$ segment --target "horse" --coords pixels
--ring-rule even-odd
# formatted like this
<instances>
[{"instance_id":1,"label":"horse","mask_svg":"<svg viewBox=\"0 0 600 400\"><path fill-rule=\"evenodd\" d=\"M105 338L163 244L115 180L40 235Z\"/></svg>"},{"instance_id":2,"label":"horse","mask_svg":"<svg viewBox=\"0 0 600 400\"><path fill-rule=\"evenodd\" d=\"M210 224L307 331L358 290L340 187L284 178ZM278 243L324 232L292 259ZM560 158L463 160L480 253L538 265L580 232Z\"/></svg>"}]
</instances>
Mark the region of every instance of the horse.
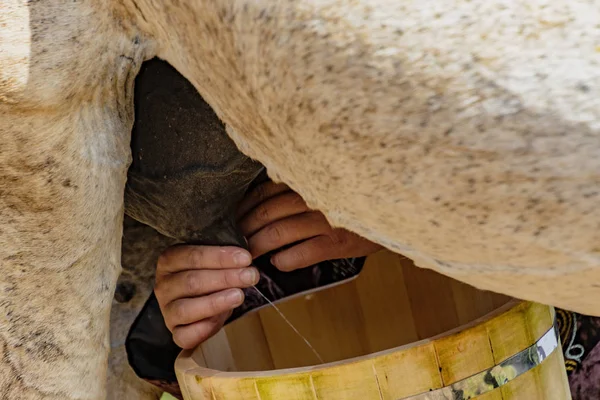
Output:
<instances>
[{"instance_id":1,"label":"horse","mask_svg":"<svg viewBox=\"0 0 600 400\"><path fill-rule=\"evenodd\" d=\"M121 270L121 241L127 171L131 162L130 139L134 116L133 101L134 81L143 61L156 57L165 60L190 81L226 126L228 136L244 155L263 164L272 180L286 183L314 209L322 211L333 226L346 228L412 259L418 267L429 268L479 288L598 316L600 215L596 210L600 177L599 103L600 9L590 0L545 2L488 0L411 2L356 0L281 1L215 0L34 1L4 0L0 5L0 313L0 392L8 399L105 399L111 301Z\"/></svg>"}]
</instances>

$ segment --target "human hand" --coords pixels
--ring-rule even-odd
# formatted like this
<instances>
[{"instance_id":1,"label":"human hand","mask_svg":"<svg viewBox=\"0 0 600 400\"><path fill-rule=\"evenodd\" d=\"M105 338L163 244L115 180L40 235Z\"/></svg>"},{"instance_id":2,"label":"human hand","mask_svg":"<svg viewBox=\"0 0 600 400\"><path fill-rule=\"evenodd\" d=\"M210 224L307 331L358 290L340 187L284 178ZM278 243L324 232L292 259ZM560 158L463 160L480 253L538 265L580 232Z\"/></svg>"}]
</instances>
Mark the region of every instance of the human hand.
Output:
<instances>
[{"instance_id":1,"label":"human hand","mask_svg":"<svg viewBox=\"0 0 600 400\"><path fill-rule=\"evenodd\" d=\"M222 327L234 308L242 304L245 296L240 288L250 287L258 282L260 273L254 268L249 266L252 260L250 253L243 249L235 247L201 246L186 246L169 247L159 258L156 271L155 294L168 329L173 333L173 341L180 347L186 349L193 348L212 336Z\"/></svg>"},{"instance_id":2,"label":"human hand","mask_svg":"<svg viewBox=\"0 0 600 400\"><path fill-rule=\"evenodd\" d=\"M271 257L271 264L283 271L289 271L310 266L326 260L366 256L380 250L380 246L344 229L333 229L321 212L310 210L301 197L284 184L266 182L253 189L241 202L238 211L238 225L243 235L247 238L250 251L254 258L287 245L294 245L278 252Z\"/></svg>"}]
</instances>

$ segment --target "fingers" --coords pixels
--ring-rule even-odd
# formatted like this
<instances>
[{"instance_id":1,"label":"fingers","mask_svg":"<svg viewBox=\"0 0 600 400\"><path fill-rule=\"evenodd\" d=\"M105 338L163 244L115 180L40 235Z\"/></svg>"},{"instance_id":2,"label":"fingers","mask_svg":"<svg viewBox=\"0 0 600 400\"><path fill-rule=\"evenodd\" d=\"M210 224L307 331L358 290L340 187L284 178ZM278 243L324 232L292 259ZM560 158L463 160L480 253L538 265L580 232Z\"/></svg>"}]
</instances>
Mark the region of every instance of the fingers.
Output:
<instances>
[{"instance_id":1,"label":"fingers","mask_svg":"<svg viewBox=\"0 0 600 400\"><path fill-rule=\"evenodd\" d=\"M294 192L290 191L286 191L272 197L253 208L248 212L244 216L239 222L238 226L244 236L249 237L267 225L278 220L294 215L303 213L309 211L309 209L301 196Z\"/></svg>"},{"instance_id":2,"label":"fingers","mask_svg":"<svg viewBox=\"0 0 600 400\"><path fill-rule=\"evenodd\" d=\"M159 303L165 305L179 298L186 298L205 295L231 288L243 288L251 286L257 283L260 277L258 271L254 268L239 268L235 269L213 270L190 270L168 275L157 281L154 290Z\"/></svg>"},{"instance_id":3,"label":"fingers","mask_svg":"<svg viewBox=\"0 0 600 400\"><path fill-rule=\"evenodd\" d=\"M288 186L284 184L269 181L259 185L247 194L240 203L236 215L238 219L243 216L249 211L254 208L259 204L276 195L290 190Z\"/></svg>"},{"instance_id":4,"label":"fingers","mask_svg":"<svg viewBox=\"0 0 600 400\"><path fill-rule=\"evenodd\" d=\"M222 313L228 312L242 304L244 297L242 290L238 289L229 289L223 291L200 297L178 299L168 304L164 307L163 314L166 325L172 333L175 328L215 317Z\"/></svg>"},{"instance_id":5,"label":"fingers","mask_svg":"<svg viewBox=\"0 0 600 400\"><path fill-rule=\"evenodd\" d=\"M321 213L315 212L306 212L306 213L295 215L273 223L263 228L248 239L249 248L254 258L258 257L266 253L292 243L319 235L326 234L332 230L326 219Z\"/></svg>"},{"instance_id":6,"label":"fingers","mask_svg":"<svg viewBox=\"0 0 600 400\"><path fill-rule=\"evenodd\" d=\"M231 315L231 311L211 318L183 326L176 327L173 331L173 340L178 346L184 349L191 349L197 347L198 345L211 337L219 331L227 319Z\"/></svg>"},{"instance_id":7,"label":"fingers","mask_svg":"<svg viewBox=\"0 0 600 400\"><path fill-rule=\"evenodd\" d=\"M330 235L320 235L300 243L290 248L277 253L271 258L271 262L277 269L287 272L306 267L328 260L339 258L338 254L341 254L339 246Z\"/></svg>"},{"instance_id":8,"label":"fingers","mask_svg":"<svg viewBox=\"0 0 600 400\"><path fill-rule=\"evenodd\" d=\"M250 254L245 250L241 248L229 246L217 247L219 246L200 246L183 245L172 247L168 249L159 257L157 265L157 277L164 275L192 269L222 269L246 267L250 265L252 258Z\"/></svg>"},{"instance_id":9,"label":"fingers","mask_svg":"<svg viewBox=\"0 0 600 400\"><path fill-rule=\"evenodd\" d=\"M167 327L173 334L174 341L182 348L190 348L196 346L219 330L232 310L243 303L244 295L241 289L256 284L259 279L259 272L254 268L248 268L252 260L250 253L243 249L235 247L195 246L177 246L169 249L160 256L157 267L155 293Z\"/></svg>"},{"instance_id":10,"label":"fingers","mask_svg":"<svg viewBox=\"0 0 600 400\"><path fill-rule=\"evenodd\" d=\"M317 236L281 251L271 257L271 263L280 270L285 271L289 271L310 266L323 261L335 259L367 256L381 250L381 246L344 229L334 229L324 235Z\"/></svg>"}]
</instances>

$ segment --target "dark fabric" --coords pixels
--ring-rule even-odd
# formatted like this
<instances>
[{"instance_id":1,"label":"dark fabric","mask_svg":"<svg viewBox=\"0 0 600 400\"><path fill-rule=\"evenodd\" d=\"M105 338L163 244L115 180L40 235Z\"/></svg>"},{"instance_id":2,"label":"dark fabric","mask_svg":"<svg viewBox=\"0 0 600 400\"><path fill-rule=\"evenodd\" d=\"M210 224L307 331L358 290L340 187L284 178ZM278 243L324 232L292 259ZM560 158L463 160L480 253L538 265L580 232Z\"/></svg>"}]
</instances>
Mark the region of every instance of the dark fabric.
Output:
<instances>
[{"instance_id":1,"label":"dark fabric","mask_svg":"<svg viewBox=\"0 0 600 400\"><path fill-rule=\"evenodd\" d=\"M235 227L234 213L235 208L250 184L264 168L261 164L243 155L229 138L222 123L189 82L167 63L155 59L145 63L136 79L135 92L135 116L131 144L133 161L129 169L125 195L125 211L127 215L152 227L162 234L182 242L212 245L244 245L245 241Z\"/></svg>"},{"instance_id":2,"label":"dark fabric","mask_svg":"<svg viewBox=\"0 0 600 400\"><path fill-rule=\"evenodd\" d=\"M148 380L159 380L169 382L176 382L175 372L172 367L181 349L173 341L170 333L166 326L153 292L138 317L133 324L126 341L127 354L130 364L138 376Z\"/></svg>"}]
</instances>

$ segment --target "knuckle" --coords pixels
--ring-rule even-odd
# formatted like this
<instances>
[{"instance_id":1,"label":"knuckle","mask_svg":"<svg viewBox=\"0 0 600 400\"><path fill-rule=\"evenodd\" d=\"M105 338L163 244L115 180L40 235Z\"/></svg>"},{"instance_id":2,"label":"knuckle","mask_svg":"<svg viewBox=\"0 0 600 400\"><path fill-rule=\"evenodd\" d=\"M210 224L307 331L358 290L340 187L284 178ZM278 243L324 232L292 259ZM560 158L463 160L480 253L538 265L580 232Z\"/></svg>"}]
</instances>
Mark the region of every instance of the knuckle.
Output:
<instances>
[{"instance_id":1,"label":"knuckle","mask_svg":"<svg viewBox=\"0 0 600 400\"><path fill-rule=\"evenodd\" d=\"M277 225L272 225L267 228L266 235L268 239L269 240L273 242L277 242L281 240L283 236L283 233L281 227Z\"/></svg>"},{"instance_id":2,"label":"knuckle","mask_svg":"<svg viewBox=\"0 0 600 400\"><path fill-rule=\"evenodd\" d=\"M186 321L187 315L187 310L185 306L185 303L181 302L176 302L172 305L170 314L172 318L172 322L174 325L178 325L184 321Z\"/></svg>"},{"instance_id":3,"label":"knuckle","mask_svg":"<svg viewBox=\"0 0 600 400\"><path fill-rule=\"evenodd\" d=\"M259 221L263 222L269 220L270 213L268 207L263 203L258 206L256 210L256 217Z\"/></svg>"},{"instance_id":4,"label":"knuckle","mask_svg":"<svg viewBox=\"0 0 600 400\"><path fill-rule=\"evenodd\" d=\"M257 200L263 200L266 198L267 194L267 183L263 183L263 184L258 185L255 190L255 193Z\"/></svg>"},{"instance_id":5,"label":"knuckle","mask_svg":"<svg viewBox=\"0 0 600 400\"><path fill-rule=\"evenodd\" d=\"M164 281L160 280L161 281L156 281L154 288L155 295L159 303L160 304L165 293L164 285Z\"/></svg>"},{"instance_id":6,"label":"knuckle","mask_svg":"<svg viewBox=\"0 0 600 400\"><path fill-rule=\"evenodd\" d=\"M193 267L197 266L201 266L203 262L204 254L203 248L198 246L196 247L190 248L190 249L188 253L188 260L189 266Z\"/></svg>"},{"instance_id":7,"label":"knuckle","mask_svg":"<svg viewBox=\"0 0 600 400\"><path fill-rule=\"evenodd\" d=\"M165 324L169 331L174 332L172 331L176 328L177 324L169 310L170 309L166 309L163 313L163 317L165 322Z\"/></svg>"},{"instance_id":8,"label":"knuckle","mask_svg":"<svg viewBox=\"0 0 600 400\"><path fill-rule=\"evenodd\" d=\"M239 274L238 270L228 270L221 276L222 282L221 282L223 287L231 287L238 286L239 280Z\"/></svg>"},{"instance_id":9,"label":"knuckle","mask_svg":"<svg viewBox=\"0 0 600 400\"><path fill-rule=\"evenodd\" d=\"M337 247L345 247L348 243L348 238L346 234L342 231L338 230L334 230L329 236L331 239L333 245Z\"/></svg>"},{"instance_id":10,"label":"knuckle","mask_svg":"<svg viewBox=\"0 0 600 400\"><path fill-rule=\"evenodd\" d=\"M195 274L188 272L184 275L185 286L186 284L186 289L188 294L192 294L201 293L203 284L202 279L201 279Z\"/></svg>"},{"instance_id":11,"label":"knuckle","mask_svg":"<svg viewBox=\"0 0 600 400\"><path fill-rule=\"evenodd\" d=\"M229 256L225 253L224 252L220 252L217 257L218 263L221 268L227 268L229 267L231 262L230 259L231 256Z\"/></svg>"},{"instance_id":12,"label":"knuckle","mask_svg":"<svg viewBox=\"0 0 600 400\"><path fill-rule=\"evenodd\" d=\"M157 261L157 271L162 271L168 264L168 256L169 250L166 250L158 256Z\"/></svg>"},{"instance_id":13,"label":"knuckle","mask_svg":"<svg viewBox=\"0 0 600 400\"><path fill-rule=\"evenodd\" d=\"M308 256L307 258L306 250L300 249L296 252L295 257L295 262L299 264L303 265L306 263Z\"/></svg>"},{"instance_id":14,"label":"knuckle","mask_svg":"<svg viewBox=\"0 0 600 400\"><path fill-rule=\"evenodd\" d=\"M170 331L173 335L177 328L168 321L167 320L165 316L165 325L169 331L169 333Z\"/></svg>"},{"instance_id":15,"label":"knuckle","mask_svg":"<svg viewBox=\"0 0 600 400\"><path fill-rule=\"evenodd\" d=\"M212 316L216 315L219 311L220 302L218 296L211 296L210 298L209 296L208 306L208 310L207 310L210 316Z\"/></svg>"}]
</instances>

